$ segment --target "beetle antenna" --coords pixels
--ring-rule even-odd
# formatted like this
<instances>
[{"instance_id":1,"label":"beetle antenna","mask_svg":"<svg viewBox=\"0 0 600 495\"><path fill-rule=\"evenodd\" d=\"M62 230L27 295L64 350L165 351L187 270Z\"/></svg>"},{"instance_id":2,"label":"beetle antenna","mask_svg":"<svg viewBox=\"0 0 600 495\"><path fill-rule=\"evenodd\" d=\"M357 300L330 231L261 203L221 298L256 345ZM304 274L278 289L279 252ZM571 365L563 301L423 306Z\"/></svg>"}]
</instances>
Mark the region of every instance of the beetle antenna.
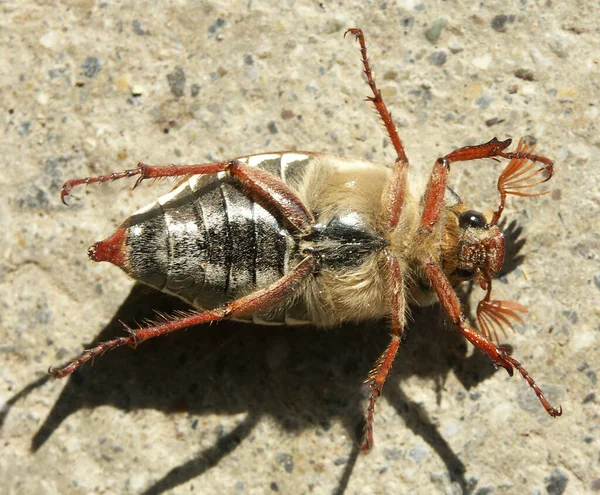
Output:
<instances>
[{"instance_id":1,"label":"beetle antenna","mask_svg":"<svg viewBox=\"0 0 600 495\"><path fill-rule=\"evenodd\" d=\"M497 155L511 160L499 177L497 186L500 193L500 205L493 215L490 226L496 225L503 212L507 194L519 196L528 197L542 196L550 191L534 192L525 192L522 190L534 187L547 181L553 176L553 162L547 158L533 154L535 149L535 145L525 142L522 137L515 151L511 152L501 152ZM537 163L544 164L541 168L535 169ZM542 179L537 176L540 174L545 174Z\"/></svg>"}]
</instances>

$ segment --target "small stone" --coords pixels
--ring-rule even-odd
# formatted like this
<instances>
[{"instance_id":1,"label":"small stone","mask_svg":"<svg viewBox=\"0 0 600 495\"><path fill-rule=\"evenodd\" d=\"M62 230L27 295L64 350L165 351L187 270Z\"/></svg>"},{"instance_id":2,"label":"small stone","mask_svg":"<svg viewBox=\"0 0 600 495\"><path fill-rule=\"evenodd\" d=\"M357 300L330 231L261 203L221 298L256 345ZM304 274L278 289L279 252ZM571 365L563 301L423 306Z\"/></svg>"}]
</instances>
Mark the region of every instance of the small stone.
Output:
<instances>
[{"instance_id":1,"label":"small stone","mask_svg":"<svg viewBox=\"0 0 600 495\"><path fill-rule=\"evenodd\" d=\"M425 458L429 453L429 452L428 448L423 445L420 445L413 448L409 451L409 457L414 460L414 461L419 462Z\"/></svg>"},{"instance_id":2,"label":"small stone","mask_svg":"<svg viewBox=\"0 0 600 495\"><path fill-rule=\"evenodd\" d=\"M492 118L488 119L485 122L486 126L491 127L502 122L504 122L504 119L501 119L497 117Z\"/></svg>"},{"instance_id":3,"label":"small stone","mask_svg":"<svg viewBox=\"0 0 600 495\"><path fill-rule=\"evenodd\" d=\"M568 50L567 50L561 42L557 40L554 40L550 42L549 46L552 52L560 58L567 58L569 54Z\"/></svg>"},{"instance_id":4,"label":"small stone","mask_svg":"<svg viewBox=\"0 0 600 495\"><path fill-rule=\"evenodd\" d=\"M318 93L320 89L319 85L313 80L311 80L306 86L305 88L308 92L313 93Z\"/></svg>"},{"instance_id":5,"label":"small stone","mask_svg":"<svg viewBox=\"0 0 600 495\"><path fill-rule=\"evenodd\" d=\"M484 70L489 68L491 64L492 60L491 54L487 54L480 57L477 57L473 58L471 62L474 67L481 70Z\"/></svg>"},{"instance_id":6,"label":"small stone","mask_svg":"<svg viewBox=\"0 0 600 495\"><path fill-rule=\"evenodd\" d=\"M535 80L534 74L531 70L522 68L515 70L514 74L517 78L528 81L532 81Z\"/></svg>"},{"instance_id":7,"label":"small stone","mask_svg":"<svg viewBox=\"0 0 600 495\"><path fill-rule=\"evenodd\" d=\"M190 93L192 97L196 97L199 94L200 90L200 85L196 83L195 83L191 85L191 88Z\"/></svg>"},{"instance_id":8,"label":"small stone","mask_svg":"<svg viewBox=\"0 0 600 495\"><path fill-rule=\"evenodd\" d=\"M50 31L42 36L39 40L40 43L43 47L51 49L51 48L55 48L57 44L60 37L60 31Z\"/></svg>"},{"instance_id":9,"label":"small stone","mask_svg":"<svg viewBox=\"0 0 600 495\"><path fill-rule=\"evenodd\" d=\"M576 324L578 323L578 315L576 311L572 310L564 310L566 311L562 311L563 316L568 319L571 323Z\"/></svg>"},{"instance_id":10,"label":"small stone","mask_svg":"<svg viewBox=\"0 0 600 495\"><path fill-rule=\"evenodd\" d=\"M385 448L384 451L384 456L387 461L392 461L400 459L403 457L403 450L399 448Z\"/></svg>"},{"instance_id":11,"label":"small stone","mask_svg":"<svg viewBox=\"0 0 600 495\"><path fill-rule=\"evenodd\" d=\"M270 121L268 125L268 129L271 135L272 134L276 134L278 133L278 129L275 122L274 121Z\"/></svg>"},{"instance_id":12,"label":"small stone","mask_svg":"<svg viewBox=\"0 0 600 495\"><path fill-rule=\"evenodd\" d=\"M596 393L592 392L588 394L585 397L582 402L584 404L595 401L595 394Z\"/></svg>"},{"instance_id":13,"label":"small stone","mask_svg":"<svg viewBox=\"0 0 600 495\"><path fill-rule=\"evenodd\" d=\"M65 75L66 70L65 66L60 68L50 69L48 72L50 79L54 81L55 80Z\"/></svg>"},{"instance_id":14,"label":"small stone","mask_svg":"<svg viewBox=\"0 0 600 495\"><path fill-rule=\"evenodd\" d=\"M37 102L41 105L47 105L49 101L49 98L47 94L45 93L39 93L36 98Z\"/></svg>"},{"instance_id":15,"label":"small stone","mask_svg":"<svg viewBox=\"0 0 600 495\"><path fill-rule=\"evenodd\" d=\"M84 76L89 78L93 78L97 76L101 69L102 63L100 59L92 56L88 56L83 63L81 67Z\"/></svg>"},{"instance_id":16,"label":"small stone","mask_svg":"<svg viewBox=\"0 0 600 495\"><path fill-rule=\"evenodd\" d=\"M454 436L461 432L462 428L461 423L456 420L450 420L442 427L442 433L446 439L447 438Z\"/></svg>"},{"instance_id":17,"label":"small stone","mask_svg":"<svg viewBox=\"0 0 600 495\"><path fill-rule=\"evenodd\" d=\"M476 100L476 103L480 109L486 109L491 105L492 101L492 98L488 95L482 95L481 97Z\"/></svg>"},{"instance_id":18,"label":"small stone","mask_svg":"<svg viewBox=\"0 0 600 495\"><path fill-rule=\"evenodd\" d=\"M546 490L549 495L562 495L566 488L568 481L568 476L562 469L558 468L554 468L550 474L545 480L547 482L546 486Z\"/></svg>"},{"instance_id":19,"label":"small stone","mask_svg":"<svg viewBox=\"0 0 600 495\"><path fill-rule=\"evenodd\" d=\"M186 79L184 69L180 66L176 66L174 71L168 74L167 75L167 81L169 85L171 91L174 96L179 97L184 96L185 82Z\"/></svg>"},{"instance_id":20,"label":"small stone","mask_svg":"<svg viewBox=\"0 0 600 495\"><path fill-rule=\"evenodd\" d=\"M402 18L400 22L403 27L407 28L411 28L414 24L414 17L409 15L407 15Z\"/></svg>"},{"instance_id":21,"label":"small stone","mask_svg":"<svg viewBox=\"0 0 600 495\"><path fill-rule=\"evenodd\" d=\"M132 27L135 33L140 36L148 35L151 33L150 32L143 29L139 20L138 21L137 19L132 21Z\"/></svg>"},{"instance_id":22,"label":"small stone","mask_svg":"<svg viewBox=\"0 0 600 495\"><path fill-rule=\"evenodd\" d=\"M445 51L444 50L440 50L434 52L429 55L428 60L432 65L437 66L441 66L445 64L447 60L447 55Z\"/></svg>"},{"instance_id":23,"label":"small stone","mask_svg":"<svg viewBox=\"0 0 600 495\"><path fill-rule=\"evenodd\" d=\"M30 121L23 121L17 128L17 132L18 132L20 136L25 137L29 136L30 132L30 128L31 124Z\"/></svg>"},{"instance_id":24,"label":"small stone","mask_svg":"<svg viewBox=\"0 0 600 495\"><path fill-rule=\"evenodd\" d=\"M425 36L427 40L433 44L437 43L441 35L443 29L447 23L446 19L440 18L433 22L431 26L425 31Z\"/></svg>"},{"instance_id":25,"label":"small stone","mask_svg":"<svg viewBox=\"0 0 600 495\"><path fill-rule=\"evenodd\" d=\"M293 457L289 454L285 453L278 453L276 456L276 460L280 465L284 467L285 471L288 473L292 473L292 472L294 468L294 461Z\"/></svg>"},{"instance_id":26,"label":"small stone","mask_svg":"<svg viewBox=\"0 0 600 495\"><path fill-rule=\"evenodd\" d=\"M209 28L209 33L212 34L213 34L225 24L225 20L221 18L218 18Z\"/></svg>"},{"instance_id":27,"label":"small stone","mask_svg":"<svg viewBox=\"0 0 600 495\"><path fill-rule=\"evenodd\" d=\"M133 85L131 89L131 95L135 97L137 97L141 96L144 92L144 87L140 85Z\"/></svg>"},{"instance_id":28,"label":"small stone","mask_svg":"<svg viewBox=\"0 0 600 495\"><path fill-rule=\"evenodd\" d=\"M460 52L464 50L464 46L455 38L452 38L448 43L448 47L451 53L455 54Z\"/></svg>"},{"instance_id":29,"label":"small stone","mask_svg":"<svg viewBox=\"0 0 600 495\"><path fill-rule=\"evenodd\" d=\"M505 32L506 28L506 24L514 22L514 15L499 14L494 17L491 22L491 26L495 31L500 32Z\"/></svg>"}]
</instances>

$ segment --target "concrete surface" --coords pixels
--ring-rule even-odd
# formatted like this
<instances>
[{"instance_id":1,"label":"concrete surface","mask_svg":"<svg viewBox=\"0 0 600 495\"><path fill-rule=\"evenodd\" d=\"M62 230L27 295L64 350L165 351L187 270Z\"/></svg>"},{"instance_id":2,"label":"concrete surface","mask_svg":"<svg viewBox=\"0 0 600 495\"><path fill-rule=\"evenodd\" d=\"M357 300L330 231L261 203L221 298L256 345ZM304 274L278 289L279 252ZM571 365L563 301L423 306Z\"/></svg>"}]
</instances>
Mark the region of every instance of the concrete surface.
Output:
<instances>
[{"instance_id":1,"label":"concrete surface","mask_svg":"<svg viewBox=\"0 0 600 495\"><path fill-rule=\"evenodd\" d=\"M345 2L288 0L275 7L259 1L108 2L81 0L73 2L0 2L0 107L2 111L0 237L2 452L0 456L1 492L11 494L190 493L377 493L576 494L600 491L598 392L600 324L599 32L597 2L432 2ZM509 198L507 214L524 244L503 283L496 283L498 297L518 300L531 311L507 341L564 416L555 420L548 417L522 379L498 372L445 322L439 308L417 309L375 418L375 450L368 456L356 456L356 433L367 396L360 384L387 340L384 322L326 332L220 325L191 331L107 354L69 380L47 380L46 369L78 354L90 342L120 333L119 319L131 323L152 317L154 308L171 312L182 304L134 286L116 267L88 262L86 247L109 234L130 213L169 188L169 184L145 184L133 193L127 181L80 190L69 208L61 204L58 191L66 179L130 168L139 160L155 163L210 161L270 150L316 150L392 163L394 152L367 102L356 43L341 36L352 25L365 29L376 76L405 142L414 178L428 173L435 158L457 147L498 138L535 136L539 151L557 162L550 194L537 199ZM463 198L479 208L495 207L498 164L480 162L453 166L451 182Z\"/></svg>"}]
</instances>

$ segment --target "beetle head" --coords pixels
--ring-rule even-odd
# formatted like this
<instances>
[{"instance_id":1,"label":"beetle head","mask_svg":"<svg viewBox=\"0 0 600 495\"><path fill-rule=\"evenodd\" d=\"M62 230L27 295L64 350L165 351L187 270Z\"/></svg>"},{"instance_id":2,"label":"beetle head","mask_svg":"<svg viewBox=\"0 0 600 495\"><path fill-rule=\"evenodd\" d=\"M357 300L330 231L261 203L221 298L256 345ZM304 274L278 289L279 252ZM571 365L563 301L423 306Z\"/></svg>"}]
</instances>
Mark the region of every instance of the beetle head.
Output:
<instances>
[{"instance_id":1,"label":"beetle head","mask_svg":"<svg viewBox=\"0 0 600 495\"><path fill-rule=\"evenodd\" d=\"M501 268L504 260L505 242L502 230L496 226L490 226L484 215L476 210L465 210L463 205L456 205L460 207L452 210L454 219L448 219L450 224L446 230L452 241L445 243L444 258L445 271L454 285L466 280L475 278L483 289L487 288L491 279Z\"/></svg>"}]
</instances>

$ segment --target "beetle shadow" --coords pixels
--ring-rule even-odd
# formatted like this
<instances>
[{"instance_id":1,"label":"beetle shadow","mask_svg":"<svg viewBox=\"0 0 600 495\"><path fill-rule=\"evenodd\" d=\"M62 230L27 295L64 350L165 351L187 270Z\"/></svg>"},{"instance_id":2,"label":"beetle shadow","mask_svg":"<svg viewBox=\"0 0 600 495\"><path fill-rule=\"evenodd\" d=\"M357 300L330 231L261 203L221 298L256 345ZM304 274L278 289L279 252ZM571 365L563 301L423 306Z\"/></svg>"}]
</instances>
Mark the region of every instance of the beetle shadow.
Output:
<instances>
[{"instance_id":1,"label":"beetle shadow","mask_svg":"<svg viewBox=\"0 0 600 495\"><path fill-rule=\"evenodd\" d=\"M346 465L334 493L343 494L358 458L364 408L368 393L361 384L373 363L389 342L386 322L373 322L324 331L308 327L264 327L227 322L179 332L147 342L136 352L126 348L113 351L97 359L92 369L88 365L71 375L47 418L32 440L32 452L41 448L63 421L80 409L109 404L126 411L144 408L160 409L166 413L181 411L199 415L213 413L233 414L247 412L245 419L228 434L221 435L214 445L182 465L174 467L143 493L159 494L200 476L230 453L250 434L263 415L270 415L288 432L312 427L318 435L327 430L334 419L340 420L355 440L347 457L335 461ZM438 403L443 400L443 384L446 376L452 371L467 391L495 372L488 359L477 351L467 358L467 344L458 332L450 327L438 305L431 308L413 308L407 333L383 393L410 430L427 442L445 464L452 480L459 484L463 493L473 492L474 485L465 479L465 467L431 421L422 405L410 400L399 386L402 380L414 375L432 378ZM123 334L122 322L134 327L137 321L156 318L156 311L168 314L189 309L182 301L138 284L94 342L104 341ZM505 228L507 260L499 275L505 275L521 264L524 258L519 253L525 241L519 237L523 231L514 221ZM0 429L13 405L50 380L48 374L30 383L6 402L0 412ZM383 438L385 432L375 424L376 438ZM473 285L462 290L466 301ZM478 400L477 393L470 395L470 400Z\"/></svg>"},{"instance_id":2,"label":"beetle shadow","mask_svg":"<svg viewBox=\"0 0 600 495\"><path fill-rule=\"evenodd\" d=\"M201 452L188 462L173 468L144 493L159 494L201 475L235 449L252 431L257 422L265 415L272 417L288 432L312 428L317 436L328 430L334 420L340 420L355 440L347 459L339 459L346 464L335 493L344 493L359 455L358 440L367 393L362 384L369 370L388 343L388 329L385 322L374 322L325 331L307 327L266 327L230 322L193 328L146 342L135 351L127 348L116 349L96 359L93 367L86 366L71 375L46 420L32 439L32 451L40 449L63 421L79 409L110 405L126 411L150 407L167 413L184 411L192 415L247 413L246 417L233 431L221 436L214 446ZM399 382L415 374L435 380L437 401L443 400L442 386L447 374L453 371L467 389L492 375L495 369L486 357L477 352L466 358L467 346L463 336L446 323L442 311L437 307L414 309L399 356L384 389L384 396L398 412L408 428L430 445L445 464L452 480L457 481L465 493L472 490L465 476L466 469L420 405L410 400L401 390ZM137 284L113 318L93 342L99 342L123 335L123 323L135 327L135 322L156 318L156 311L168 314L189 309L182 301ZM375 424L375 434L382 446L384 434Z\"/></svg>"}]
</instances>

